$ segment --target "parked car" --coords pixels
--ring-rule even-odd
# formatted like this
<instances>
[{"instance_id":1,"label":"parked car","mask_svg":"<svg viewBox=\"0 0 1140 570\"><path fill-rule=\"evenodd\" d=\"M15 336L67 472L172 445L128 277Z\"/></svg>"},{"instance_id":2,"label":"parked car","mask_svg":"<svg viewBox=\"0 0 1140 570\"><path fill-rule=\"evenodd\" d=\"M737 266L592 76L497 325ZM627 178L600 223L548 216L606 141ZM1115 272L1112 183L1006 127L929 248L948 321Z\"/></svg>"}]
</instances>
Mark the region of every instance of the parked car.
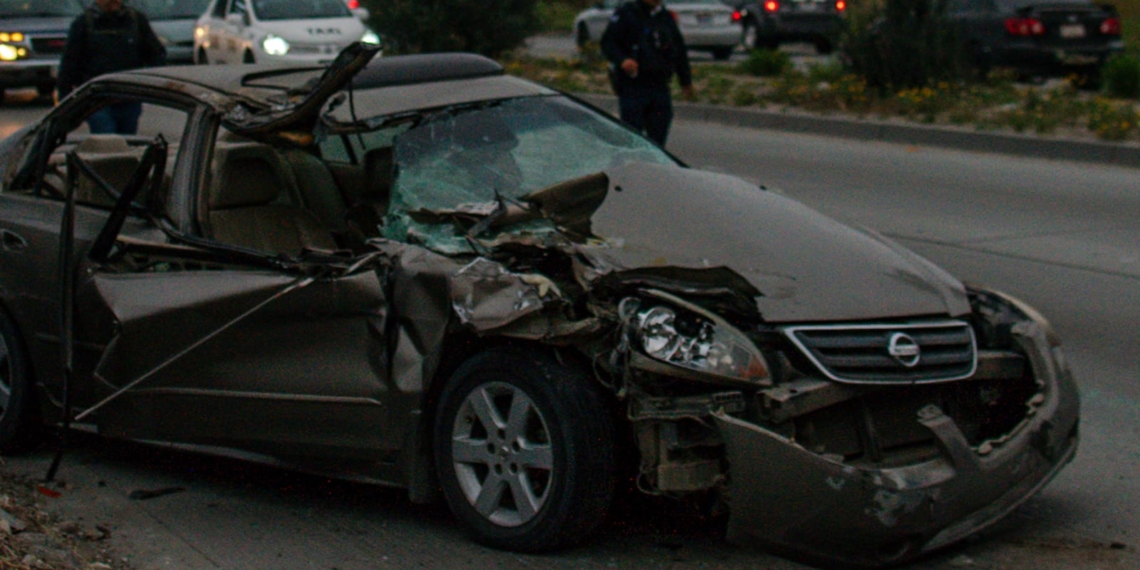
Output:
<instances>
[{"instance_id":1,"label":"parked car","mask_svg":"<svg viewBox=\"0 0 1140 570\"><path fill-rule=\"evenodd\" d=\"M954 0L947 4L949 19L956 27L965 47L983 72L995 67L1012 68L1027 76L1062 76L1075 73L1086 75L1095 80L1100 68L1111 55L1122 51L1121 21L1115 8L1108 4L1095 3L1091 0L1074 0L1061 3L1029 0Z\"/></svg>"},{"instance_id":2,"label":"parked car","mask_svg":"<svg viewBox=\"0 0 1140 570\"><path fill-rule=\"evenodd\" d=\"M1040 313L1006 294L963 283L881 235L844 226L784 196L727 175L692 170L621 123L563 93L504 74L501 65L476 55L438 54L372 59L380 48L353 43L330 65L147 68L95 78L30 127L0 142L0 449L7 454L33 442L38 422L406 488L414 502L434 500L438 488L465 529L486 545L523 551L548 550L581 541L605 519L617 480L635 480L642 491L726 508L729 540L773 544L855 564L896 563L955 542L1004 516L1043 487L1074 456L1080 400L1056 335ZM83 135L83 119L103 105L126 100L144 101L140 136Z\"/></svg>"},{"instance_id":3,"label":"parked car","mask_svg":"<svg viewBox=\"0 0 1140 570\"><path fill-rule=\"evenodd\" d=\"M743 42L747 49L777 49L782 42L811 42L819 53L827 54L832 52L842 30L843 19L847 8L847 0L748 0L734 4L742 15L743 27Z\"/></svg>"},{"instance_id":4,"label":"parked car","mask_svg":"<svg viewBox=\"0 0 1140 570\"><path fill-rule=\"evenodd\" d=\"M676 2L669 2L666 6L676 21L689 50L710 52L715 60L727 60L741 41L741 14L718 0L684 0ZM574 21L575 40L580 48L590 42L599 41L615 9L627 0L602 0L579 14Z\"/></svg>"},{"instance_id":5,"label":"parked car","mask_svg":"<svg viewBox=\"0 0 1140 570\"><path fill-rule=\"evenodd\" d=\"M0 102L3 101L4 91L11 88L35 87L41 95L50 95L54 90L61 56L64 50L69 27L76 17L82 13L82 8L77 0L38 0L34 2L0 1Z\"/></svg>"},{"instance_id":6,"label":"parked car","mask_svg":"<svg viewBox=\"0 0 1140 570\"><path fill-rule=\"evenodd\" d=\"M291 61L315 63L329 63L345 46L357 41L379 45L379 35L367 28L342 0L213 0L208 9L199 19L194 34L194 61L199 64L214 63L256 63L272 61Z\"/></svg>"}]
</instances>

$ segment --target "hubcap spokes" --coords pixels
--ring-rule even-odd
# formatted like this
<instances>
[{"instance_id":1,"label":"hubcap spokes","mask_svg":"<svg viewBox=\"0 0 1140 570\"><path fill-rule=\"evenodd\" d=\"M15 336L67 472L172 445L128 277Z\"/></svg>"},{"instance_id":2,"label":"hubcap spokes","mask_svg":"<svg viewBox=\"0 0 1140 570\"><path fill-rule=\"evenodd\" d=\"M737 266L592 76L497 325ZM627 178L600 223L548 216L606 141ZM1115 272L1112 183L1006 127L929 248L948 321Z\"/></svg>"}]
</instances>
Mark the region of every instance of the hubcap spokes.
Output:
<instances>
[{"instance_id":1,"label":"hubcap spokes","mask_svg":"<svg viewBox=\"0 0 1140 570\"><path fill-rule=\"evenodd\" d=\"M458 482L466 498L478 513L494 524L510 527L526 524L538 514L548 498L553 477L553 456L549 434L544 418L527 395L516 387L503 383L488 383L478 387L470 393L460 408L454 423L452 446L453 463Z\"/></svg>"}]
</instances>

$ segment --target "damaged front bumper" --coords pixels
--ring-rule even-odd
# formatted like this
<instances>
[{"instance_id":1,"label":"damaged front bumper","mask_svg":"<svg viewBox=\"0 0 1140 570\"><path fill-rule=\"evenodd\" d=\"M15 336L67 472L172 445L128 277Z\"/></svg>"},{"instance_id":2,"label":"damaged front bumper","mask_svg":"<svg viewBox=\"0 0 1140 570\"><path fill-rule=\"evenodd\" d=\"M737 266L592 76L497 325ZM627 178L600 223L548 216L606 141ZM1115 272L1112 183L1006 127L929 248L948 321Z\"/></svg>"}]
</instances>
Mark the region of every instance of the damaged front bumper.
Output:
<instances>
[{"instance_id":1,"label":"damaged front bumper","mask_svg":"<svg viewBox=\"0 0 1140 570\"><path fill-rule=\"evenodd\" d=\"M917 421L934 435L940 452L938 458L899 467L879 468L846 464L841 458L818 454L775 432L721 412L712 414L724 443L729 467L729 541L740 543L756 540L822 559L871 566L903 561L952 543L999 520L1041 489L1076 454L1079 397L1071 376L1045 327L1029 321L1020 323L1012 332L1029 357L1042 390L1027 408L1027 416L1014 430L1000 438L972 446L953 419L934 404L916 410Z\"/></svg>"}]
</instances>

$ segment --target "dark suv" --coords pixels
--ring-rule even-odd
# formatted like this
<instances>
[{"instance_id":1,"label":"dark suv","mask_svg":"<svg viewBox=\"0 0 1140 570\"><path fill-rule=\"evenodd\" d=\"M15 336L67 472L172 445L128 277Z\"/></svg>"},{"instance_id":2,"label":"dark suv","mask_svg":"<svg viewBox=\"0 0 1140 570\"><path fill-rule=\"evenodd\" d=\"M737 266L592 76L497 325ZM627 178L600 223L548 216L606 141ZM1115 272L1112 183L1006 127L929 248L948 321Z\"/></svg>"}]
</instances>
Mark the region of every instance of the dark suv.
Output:
<instances>
[{"instance_id":1,"label":"dark suv","mask_svg":"<svg viewBox=\"0 0 1140 570\"><path fill-rule=\"evenodd\" d=\"M63 52L70 23L83 11L77 0L44 0L28 1L0 0L0 102L6 89L22 87L36 87L41 95L49 95L54 89L60 58Z\"/></svg>"},{"instance_id":2,"label":"dark suv","mask_svg":"<svg viewBox=\"0 0 1140 570\"><path fill-rule=\"evenodd\" d=\"M1095 77L1100 67L1110 55L1123 49L1120 19L1114 6L1097 4L1090 0L1041 1L1037 0L949 0L948 15L981 70L985 71L993 67L1010 67L1027 76L1054 76L1076 73Z\"/></svg>"},{"instance_id":3,"label":"dark suv","mask_svg":"<svg viewBox=\"0 0 1140 570\"><path fill-rule=\"evenodd\" d=\"M743 41L747 49L776 49L782 42L809 42L815 45L818 52L827 54L832 51L840 33L843 15L847 7L847 0L744 0L735 4L741 12L744 29Z\"/></svg>"}]
</instances>

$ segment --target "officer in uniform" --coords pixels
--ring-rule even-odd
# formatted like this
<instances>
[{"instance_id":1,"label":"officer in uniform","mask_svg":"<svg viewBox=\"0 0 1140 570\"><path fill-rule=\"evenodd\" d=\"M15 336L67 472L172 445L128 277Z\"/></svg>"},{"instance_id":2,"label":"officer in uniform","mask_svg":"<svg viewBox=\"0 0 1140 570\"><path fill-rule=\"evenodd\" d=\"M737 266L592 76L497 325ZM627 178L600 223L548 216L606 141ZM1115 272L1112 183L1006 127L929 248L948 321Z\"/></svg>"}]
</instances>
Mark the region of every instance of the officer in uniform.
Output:
<instances>
[{"instance_id":1,"label":"officer in uniform","mask_svg":"<svg viewBox=\"0 0 1140 570\"><path fill-rule=\"evenodd\" d=\"M88 8L71 24L61 62L57 84L58 94L61 99L87 80L102 74L165 64L166 52L144 14L123 4L123 0L95 0L95 4ZM86 119L92 133L136 134L142 109L141 102L111 103Z\"/></svg>"},{"instance_id":2,"label":"officer in uniform","mask_svg":"<svg viewBox=\"0 0 1140 570\"><path fill-rule=\"evenodd\" d=\"M602 51L609 61L614 88L618 94L621 120L664 147L673 113L669 83L675 73L678 77L686 98L692 98L691 72L685 44L673 16L662 7L662 0L633 0L620 6L611 18L601 40Z\"/></svg>"}]
</instances>

